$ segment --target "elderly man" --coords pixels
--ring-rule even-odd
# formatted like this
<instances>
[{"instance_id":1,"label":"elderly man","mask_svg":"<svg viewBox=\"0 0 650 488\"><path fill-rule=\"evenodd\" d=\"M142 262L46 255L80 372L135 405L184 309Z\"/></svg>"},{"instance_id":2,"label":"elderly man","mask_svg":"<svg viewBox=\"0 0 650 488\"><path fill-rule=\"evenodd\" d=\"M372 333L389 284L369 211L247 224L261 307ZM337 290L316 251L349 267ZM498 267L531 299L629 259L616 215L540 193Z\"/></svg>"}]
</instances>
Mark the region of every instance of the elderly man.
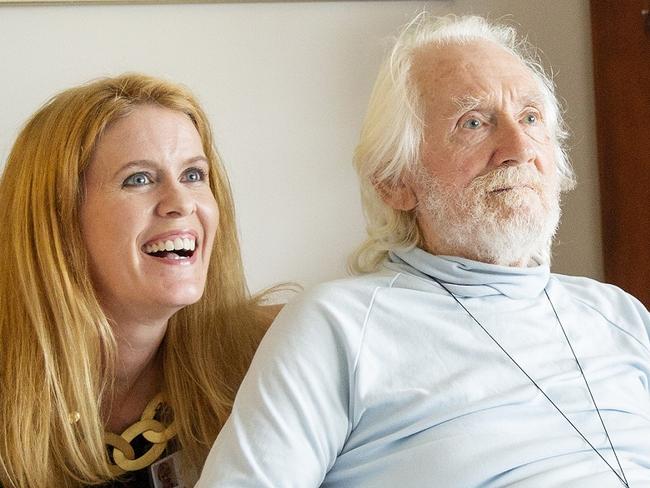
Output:
<instances>
[{"instance_id":1,"label":"elderly man","mask_svg":"<svg viewBox=\"0 0 650 488\"><path fill-rule=\"evenodd\" d=\"M573 175L563 149L565 135L552 83L509 27L491 25L479 17L428 19L421 15L400 35L377 80L355 159L361 182L370 236L351 261L361 276L318 286L286 307L263 341L236 400L233 412L210 454L198 487L389 487L646 487L650 486L650 316L642 304L619 289L587 279L549 274L550 245L560 217L559 194L573 185Z\"/></svg>"}]
</instances>

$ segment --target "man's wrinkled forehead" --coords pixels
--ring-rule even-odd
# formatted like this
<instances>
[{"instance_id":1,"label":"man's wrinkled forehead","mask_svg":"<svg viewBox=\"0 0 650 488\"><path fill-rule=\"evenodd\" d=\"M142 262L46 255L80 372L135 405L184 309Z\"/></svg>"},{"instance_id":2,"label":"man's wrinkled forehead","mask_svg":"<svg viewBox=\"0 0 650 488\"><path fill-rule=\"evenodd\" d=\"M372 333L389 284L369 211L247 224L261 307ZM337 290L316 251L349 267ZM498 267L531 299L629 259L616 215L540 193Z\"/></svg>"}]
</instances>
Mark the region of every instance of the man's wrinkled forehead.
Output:
<instances>
[{"instance_id":1,"label":"man's wrinkled forehead","mask_svg":"<svg viewBox=\"0 0 650 488\"><path fill-rule=\"evenodd\" d=\"M413 51L413 69L421 75L430 78L445 78L456 75L465 71L476 63L481 63L489 60L491 64L501 66L508 64L514 68L527 69L519 57L503 46L493 41L485 39L476 39L463 42L433 43L422 46Z\"/></svg>"},{"instance_id":2,"label":"man's wrinkled forehead","mask_svg":"<svg viewBox=\"0 0 650 488\"><path fill-rule=\"evenodd\" d=\"M425 46L414 53L411 76L425 105L443 100L450 102L454 109L469 109L495 104L497 98L507 94L521 102L542 106L544 99L540 82L529 67L524 64L520 59L501 46L490 41L474 41L464 44L434 45Z\"/></svg>"}]
</instances>

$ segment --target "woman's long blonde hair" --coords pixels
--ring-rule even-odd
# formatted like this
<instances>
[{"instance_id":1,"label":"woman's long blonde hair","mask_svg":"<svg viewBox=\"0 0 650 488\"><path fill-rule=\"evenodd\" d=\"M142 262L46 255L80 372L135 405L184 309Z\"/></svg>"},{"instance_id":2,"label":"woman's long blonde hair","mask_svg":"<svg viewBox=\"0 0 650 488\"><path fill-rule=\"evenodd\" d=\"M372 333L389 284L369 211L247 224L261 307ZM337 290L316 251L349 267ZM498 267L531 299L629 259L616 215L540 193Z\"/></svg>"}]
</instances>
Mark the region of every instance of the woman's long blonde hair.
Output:
<instances>
[{"instance_id":1,"label":"woman's long blonde hair","mask_svg":"<svg viewBox=\"0 0 650 488\"><path fill-rule=\"evenodd\" d=\"M84 190L83 177L99 138L110 123L142 104L154 104L187 114L197 128L210 164L210 184L220 210L220 220L203 298L172 316L162 348L164 368L164 389L178 426L178 441L191 465L198 469L229 412L235 392L262 333L254 302L249 296L244 279L229 183L213 143L209 121L191 94L181 86L143 75L129 74L93 82L63 92L51 99L28 121L15 142L0 182L0 220L4 227L5 257L0 265L0 483L5 487L67 487L99 483L110 479L100 404L107 393L117 352L112 330L98 303L89 274L86 253L79 226L79 212ZM70 421L75 412L81 414L77 422Z\"/></svg>"}]
</instances>

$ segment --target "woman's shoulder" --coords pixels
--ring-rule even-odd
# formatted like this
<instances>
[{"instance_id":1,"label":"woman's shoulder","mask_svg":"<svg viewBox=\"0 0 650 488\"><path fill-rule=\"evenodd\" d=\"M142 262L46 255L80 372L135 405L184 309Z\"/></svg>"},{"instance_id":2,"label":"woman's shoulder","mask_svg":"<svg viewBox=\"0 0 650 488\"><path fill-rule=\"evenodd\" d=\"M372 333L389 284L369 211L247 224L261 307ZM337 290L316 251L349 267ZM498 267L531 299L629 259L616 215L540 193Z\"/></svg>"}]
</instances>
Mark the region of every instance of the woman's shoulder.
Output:
<instances>
[{"instance_id":1,"label":"woman's shoulder","mask_svg":"<svg viewBox=\"0 0 650 488\"><path fill-rule=\"evenodd\" d=\"M265 331L269 327L279 313L285 305L283 302L279 304L270 304L258 305L256 312L261 326Z\"/></svg>"}]
</instances>

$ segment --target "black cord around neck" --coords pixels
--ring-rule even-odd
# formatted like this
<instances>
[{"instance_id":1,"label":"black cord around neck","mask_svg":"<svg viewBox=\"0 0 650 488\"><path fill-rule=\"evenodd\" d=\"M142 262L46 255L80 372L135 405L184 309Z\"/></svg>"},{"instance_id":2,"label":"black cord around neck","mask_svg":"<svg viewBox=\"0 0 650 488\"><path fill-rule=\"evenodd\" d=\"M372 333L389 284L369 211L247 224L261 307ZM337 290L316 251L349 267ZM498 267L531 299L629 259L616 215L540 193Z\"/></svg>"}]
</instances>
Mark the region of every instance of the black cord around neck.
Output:
<instances>
[{"instance_id":1,"label":"black cord around neck","mask_svg":"<svg viewBox=\"0 0 650 488\"><path fill-rule=\"evenodd\" d=\"M548 294L544 288L544 292L567 342L577 364L601 423L610 446L614 454L620 473L610 464L577 427L540 386L490 333L449 289L440 281L436 277L430 276L433 280L455 300L455 301L500 349L522 373L526 376L537 389L561 415L588 445L608 467L622 484L626 488L630 487L619 459L603 420L601 414L591 390L586 377L555 308Z\"/></svg>"}]
</instances>

